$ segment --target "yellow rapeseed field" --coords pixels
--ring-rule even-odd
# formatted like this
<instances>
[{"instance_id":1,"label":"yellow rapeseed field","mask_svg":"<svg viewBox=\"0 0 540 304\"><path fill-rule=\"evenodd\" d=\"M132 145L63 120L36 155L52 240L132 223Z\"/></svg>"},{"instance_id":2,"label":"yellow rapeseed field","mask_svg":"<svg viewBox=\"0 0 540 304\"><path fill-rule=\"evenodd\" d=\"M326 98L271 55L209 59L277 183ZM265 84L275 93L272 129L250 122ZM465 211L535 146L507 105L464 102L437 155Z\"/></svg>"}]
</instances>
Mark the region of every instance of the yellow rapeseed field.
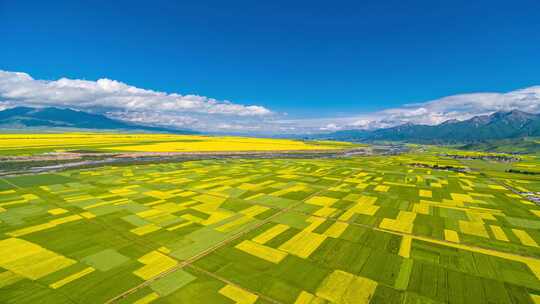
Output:
<instances>
[{"instance_id":1,"label":"yellow rapeseed field","mask_svg":"<svg viewBox=\"0 0 540 304\"><path fill-rule=\"evenodd\" d=\"M527 246L538 247L538 245L536 242L526 231L518 229L512 229L512 231L521 242L523 245Z\"/></svg>"},{"instance_id":2,"label":"yellow rapeseed field","mask_svg":"<svg viewBox=\"0 0 540 304\"><path fill-rule=\"evenodd\" d=\"M445 229L444 232L444 237L446 241L454 242L455 243L459 243L459 236L456 231L448 229Z\"/></svg>"},{"instance_id":3,"label":"yellow rapeseed field","mask_svg":"<svg viewBox=\"0 0 540 304\"><path fill-rule=\"evenodd\" d=\"M50 284L50 288L56 289L61 287L91 273L92 273L95 269L91 267L88 267L83 270L68 276L54 283Z\"/></svg>"},{"instance_id":4,"label":"yellow rapeseed field","mask_svg":"<svg viewBox=\"0 0 540 304\"><path fill-rule=\"evenodd\" d=\"M245 252L249 254L265 260L276 264L282 261L287 255L285 252L263 245L257 243L249 240L246 240L234 247Z\"/></svg>"},{"instance_id":5,"label":"yellow rapeseed field","mask_svg":"<svg viewBox=\"0 0 540 304\"><path fill-rule=\"evenodd\" d=\"M260 244L264 244L290 228L289 226L282 224L278 224L260 234L252 240Z\"/></svg>"},{"instance_id":6,"label":"yellow rapeseed field","mask_svg":"<svg viewBox=\"0 0 540 304\"><path fill-rule=\"evenodd\" d=\"M483 223L464 221L463 220L459 220L459 227L461 231L462 232L466 234L472 235L480 237L489 238L488 232L487 232Z\"/></svg>"},{"instance_id":7,"label":"yellow rapeseed field","mask_svg":"<svg viewBox=\"0 0 540 304\"><path fill-rule=\"evenodd\" d=\"M307 258L319 247L326 238L326 236L315 233L310 232L302 231L280 246L279 249L287 252L302 258Z\"/></svg>"},{"instance_id":8,"label":"yellow rapeseed field","mask_svg":"<svg viewBox=\"0 0 540 304\"><path fill-rule=\"evenodd\" d=\"M509 240L508 238L500 226L494 225L490 225L491 231L492 229L493 234L497 240L502 241L509 242Z\"/></svg>"},{"instance_id":9,"label":"yellow rapeseed field","mask_svg":"<svg viewBox=\"0 0 540 304\"><path fill-rule=\"evenodd\" d=\"M157 251L152 251L137 260L145 265L133 272L136 275L144 280L150 279L160 274L173 268L177 265L177 262L173 259Z\"/></svg>"},{"instance_id":10,"label":"yellow rapeseed field","mask_svg":"<svg viewBox=\"0 0 540 304\"><path fill-rule=\"evenodd\" d=\"M239 304L252 304L256 302L258 298L258 296L238 287L231 285L227 285L225 286L219 290L219 293L230 299L236 303Z\"/></svg>"},{"instance_id":11,"label":"yellow rapeseed field","mask_svg":"<svg viewBox=\"0 0 540 304\"><path fill-rule=\"evenodd\" d=\"M369 303L374 293L377 286L376 282L364 277L356 276L350 273L339 270L336 270L325 279L318 288L316 294L318 297L329 301L332 303Z\"/></svg>"},{"instance_id":12,"label":"yellow rapeseed field","mask_svg":"<svg viewBox=\"0 0 540 304\"><path fill-rule=\"evenodd\" d=\"M350 143L323 141L325 142L309 142L297 140L261 138L235 137L231 136L225 137L190 135L158 134L123 134L101 133L63 133L61 134L0 134L0 152L21 151L28 153L35 151L58 151L84 149L98 150L112 152L120 151L129 152L206 152L249 151L306 151L339 149L350 148L356 146Z\"/></svg>"},{"instance_id":13,"label":"yellow rapeseed field","mask_svg":"<svg viewBox=\"0 0 540 304\"><path fill-rule=\"evenodd\" d=\"M379 226L380 228L395 231L406 233L411 233L413 228L413 224L416 217L416 213L411 212L407 211L400 211L396 219L384 218L381 222Z\"/></svg>"},{"instance_id":14,"label":"yellow rapeseed field","mask_svg":"<svg viewBox=\"0 0 540 304\"><path fill-rule=\"evenodd\" d=\"M32 280L36 280L56 271L67 267L76 263L76 261L65 257L26 240L15 238L10 238L0 241L0 267L21 276Z\"/></svg>"},{"instance_id":15,"label":"yellow rapeseed field","mask_svg":"<svg viewBox=\"0 0 540 304\"><path fill-rule=\"evenodd\" d=\"M339 238L340 235L347 229L348 225L347 223L340 222L336 222L330 226L324 233L324 235L335 238Z\"/></svg>"}]
</instances>

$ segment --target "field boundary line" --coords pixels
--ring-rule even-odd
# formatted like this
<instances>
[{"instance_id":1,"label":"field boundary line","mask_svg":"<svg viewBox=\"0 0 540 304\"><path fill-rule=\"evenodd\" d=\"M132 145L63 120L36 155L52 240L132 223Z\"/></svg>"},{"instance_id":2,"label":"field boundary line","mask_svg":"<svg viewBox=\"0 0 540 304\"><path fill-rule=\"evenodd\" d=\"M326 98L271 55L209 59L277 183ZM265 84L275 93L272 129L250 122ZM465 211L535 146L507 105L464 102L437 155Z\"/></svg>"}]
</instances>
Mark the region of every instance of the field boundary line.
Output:
<instances>
[{"instance_id":1,"label":"field boundary line","mask_svg":"<svg viewBox=\"0 0 540 304\"><path fill-rule=\"evenodd\" d=\"M342 178L334 184L327 186L316 191L305 198L290 206L281 210L258 223L236 233L229 238L224 240L197 254L185 260L181 261L181 263L167 271L163 272L152 278L143 282L142 283L107 301L104 303L107 304L114 303L141 289L162 278L187 266L223 247L252 231L268 223L275 218L289 211L303 203L307 200L327 190L328 188L333 187L352 175L358 171L353 169L353 172ZM175 258L171 256L167 254L168 257ZM243 288L245 291L250 291L244 288ZM175 260L179 261L176 257Z\"/></svg>"},{"instance_id":2,"label":"field boundary line","mask_svg":"<svg viewBox=\"0 0 540 304\"><path fill-rule=\"evenodd\" d=\"M312 214L307 212L294 209L290 209L289 212L325 219L335 222L346 223L355 226L361 227L372 230L390 233L395 235L410 236L414 238L434 243L441 242L450 245L456 244L455 243L441 239L437 239L432 237L417 235L410 233L395 231L383 228L368 225L355 222L351 219L346 221L335 218ZM487 250L504 254L510 254L521 257L540 260L540 257L500 250L488 247L475 245L465 242L460 242L459 244L466 246L472 249L483 250ZM249 200L243 199L241 200L252 205L260 205L275 210L283 211L286 208L282 208L259 202L253 202ZM198 190L189 190L201 194L213 195L213 196L225 198L226 196Z\"/></svg>"},{"instance_id":3,"label":"field boundary line","mask_svg":"<svg viewBox=\"0 0 540 304\"><path fill-rule=\"evenodd\" d=\"M283 304L283 303L279 301L265 295L261 293L254 291L253 291L242 286L218 275L214 273L201 268L192 264L185 266L191 268L197 272L199 272L214 278L225 283L239 288L250 292L267 301L277 304Z\"/></svg>"}]
</instances>

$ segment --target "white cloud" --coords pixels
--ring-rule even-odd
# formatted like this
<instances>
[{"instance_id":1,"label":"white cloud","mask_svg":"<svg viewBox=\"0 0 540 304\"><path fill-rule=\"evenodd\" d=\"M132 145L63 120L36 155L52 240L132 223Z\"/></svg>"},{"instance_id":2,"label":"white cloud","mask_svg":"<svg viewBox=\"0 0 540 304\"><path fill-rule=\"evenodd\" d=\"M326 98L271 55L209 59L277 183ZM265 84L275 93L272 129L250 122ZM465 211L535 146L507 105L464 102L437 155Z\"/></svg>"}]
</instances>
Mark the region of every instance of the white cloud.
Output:
<instances>
[{"instance_id":1,"label":"white cloud","mask_svg":"<svg viewBox=\"0 0 540 304\"><path fill-rule=\"evenodd\" d=\"M342 129L334 123L330 123L325 126L320 128L320 130L325 131L336 131Z\"/></svg>"},{"instance_id":2,"label":"white cloud","mask_svg":"<svg viewBox=\"0 0 540 304\"><path fill-rule=\"evenodd\" d=\"M87 110L95 110L111 112L128 112L173 114L190 113L209 115L219 115L245 117L258 117L272 115L271 111L264 107L255 105L242 105L198 95L182 95L175 93L168 93L138 88L118 81L107 79L100 79L96 81L63 78L53 81L33 79L29 74L24 73L4 71L0 70L0 100L6 104L17 105L42 106L56 106Z\"/></svg>"},{"instance_id":3,"label":"white cloud","mask_svg":"<svg viewBox=\"0 0 540 304\"><path fill-rule=\"evenodd\" d=\"M196 125L200 123L199 119L187 115L171 114L151 112L125 111L127 112L113 112L107 113L108 117L120 120L129 121L134 123L167 126L173 126L183 128L189 128Z\"/></svg>"},{"instance_id":4,"label":"white cloud","mask_svg":"<svg viewBox=\"0 0 540 304\"><path fill-rule=\"evenodd\" d=\"M262 127L258 125L240 124L228 123L224 122L222 123L217 123L216 128L220 131L235 131L233 132L246 131L252 132L259 131Z\"/></svg>"},{"instance_id":5,"label":"white cloud","mask_svg":"<svg viewBox=\"0 0 540 304\"><path fill-rule=\"evenodd\" d=\"M513 91L506 93L476 93L455 95L421 103L413 104L408 104L402 107L389 109L381 111L350 117L337 119L331 124L335 124L337 128L345 129L349 128L366 129L372 129L389 127L408 123L432 125L438 124L451 119L463 120L468 119L474 116L490 114L497 111L509 111L515 109L532 113L540 113L540 85ZM323 119L324 123L327 124L328 119Z\"/></svg>"},{"instance_id":6,"label":"white cloud","mask_svg":"<svg viewBox=\"0 0 540 304\"><path fill-rule=\"evenodd\" d=\"M333 117L302 119L286 118L285 114L275 113L264 107L255 105L243 105L196 95L182 95L175 93L167 93L138 88L115 80L103 79L92 81L62 78L55 81L35 80L29 74L4 71L0 70L0 109L17 105L38 106L58 106L104 113L110 117L139 123L186 128L203 131L272 134L295 134L328 132L347 129L372 129L389 127L409 123L435 125L450 119L464 120L474 116L515 109L533 113L540 113L540 85L505 93L479 93L455 95L420 103L347 117Z\"/></svg>"},{"instance_id":7,"label":"white cloud","mask_svg":"<svg viewBox=\"0 0 540 304\"><path fill-rule=\"evenodd\" d=\"M345 117L333 117L281 120L276 123L297 126L296 134L301 132L308 133L329 132L350 129L374 129L391 127L408 123L432 125L439 124L450 119L464 120L479 115L486 115L498 111L509 111L515 109L532 113L540 113L540 85L513 91L506 93L478 93L454 95L421 103L409 104L400 107L374 112Z\"/></svg>"}]
</instances>

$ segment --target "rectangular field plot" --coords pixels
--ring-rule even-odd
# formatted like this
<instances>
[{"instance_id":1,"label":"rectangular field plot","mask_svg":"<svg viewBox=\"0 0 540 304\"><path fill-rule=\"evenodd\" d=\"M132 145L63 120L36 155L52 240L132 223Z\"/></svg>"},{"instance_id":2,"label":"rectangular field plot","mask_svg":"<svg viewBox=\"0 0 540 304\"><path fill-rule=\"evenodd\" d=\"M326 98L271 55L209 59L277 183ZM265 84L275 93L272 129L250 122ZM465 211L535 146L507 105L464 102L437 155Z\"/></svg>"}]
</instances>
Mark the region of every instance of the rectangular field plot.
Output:
<instances>
[{"instance_id":1,"label":"rectangular field plot","mask_svg":"<svg viewBox=\"0 0 540 304\"><path fill-rule=\"evenodd\" d=\"M139 165L113 166L65 171L49 174L0 178L0 303L291 303L535 303L540 297L540 207L521 195L517 187L534 189L539 183L533 175L521 180L518 175L503 172L494 177L478 171L454 171L440 168L459 165L456 160L427 153L333 159L227 159Z\"/></svg>"}]
</instances>

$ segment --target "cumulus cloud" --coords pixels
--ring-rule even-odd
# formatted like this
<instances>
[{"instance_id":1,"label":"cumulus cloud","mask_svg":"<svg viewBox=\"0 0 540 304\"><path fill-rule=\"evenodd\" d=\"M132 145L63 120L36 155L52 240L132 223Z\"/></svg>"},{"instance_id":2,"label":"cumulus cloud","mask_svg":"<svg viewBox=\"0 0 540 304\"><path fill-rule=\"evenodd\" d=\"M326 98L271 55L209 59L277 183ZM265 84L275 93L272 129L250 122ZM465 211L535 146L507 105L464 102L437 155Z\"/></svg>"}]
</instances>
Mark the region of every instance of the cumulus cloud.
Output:
<instances>
[{"instance_id":1,"label":"cumulus cloud","mask_svg":"<svg viewBox=\"0 0 540 304\"><path fill-rule=\"evenodd\" d=\"M44 80L37 80L25 73L4 71L0 70L0 99L5 105L52 106L67 107L76 109L105 111L111 113L122 112L124 116L133 118L138 115L128 113L164 113L168 115L188 113L202 115L218 115L242 117L258 117L272 115L271 111L262 106L254 105L242 105L198 95L182 95L175 93L168 93L138 88L115 80L105 79L100 79L96 81L62 78L54 81ZM144 120L140 115L136 120ZM151 116L148 122L154 120Z\"/></svg>"},{"instance_id":2,"label":"cumulus cloud","mask_svg":"<svg viewBox=\"0 0 540 304\"><path fill-rule=\"evenodd\" d=\"M326 124L325 126L320 128L320 130L325 131L336 131L341 129L341 127L340 127L334 123L328 123L330 124Z\"/></svg>"},{"instance_id":3,"label":"cumulus cloud","mask_svg":"<svg viewBox=\"0 0 540 304\"><path fill-rule=\"evenodd\" d=\"M479 115L485 115L500 111L508 111L516 109L527 112L534 113L540 113L540 85L513 91L506 93L482 93L462 94L450 96L421 103L411 104L407 104L402 107L389 109L381 111L360 115L353 117L339 118L330 123L338 129L373 129L390 127L408 123L431 125L439 124L448 120L464 120ZM329 125L328 119L324 119L324 124Z\"/></svg>"},{"instance_id":4,"label":"cumulus cloud","mask_svg":"<svg viewBox=\"0 0 540 304\"><path fill-rule=\"evenodd\" d=\"M194 117L185 115L176 114L172 114L153 112L125 111L119 111L117 112L110 112L106 113L107 116L114 119L132 122L142 124L147 124L165 126L173 126L186 128L200 124L200 120Z\"/></svg>"},{"instance_id":5,"label":"cumulus cloud","mask_svg":"<svg viewBox=\"0 0 540 304\"><path fill-rule=\"evenodd\" d=\"M115 80L103 79L93 81L62 78L54 81L34 79L28 74L0 70L0 109L19 105L36 106L56 106L98 112L114 118L139 123L166 126L172 126L212 132L284 134L321 133L349 129L373 129L390 127L407 123L433 125L452 119L462 120L499 111L507 111L515 109L533 113L540 113L540 85L505 93L479 93L455 95L420 103L347 117L333 117L302 119L292 119L258 105L243 105L202 96L162 92L138 88Z\"/></svg>"}]
</instances>

